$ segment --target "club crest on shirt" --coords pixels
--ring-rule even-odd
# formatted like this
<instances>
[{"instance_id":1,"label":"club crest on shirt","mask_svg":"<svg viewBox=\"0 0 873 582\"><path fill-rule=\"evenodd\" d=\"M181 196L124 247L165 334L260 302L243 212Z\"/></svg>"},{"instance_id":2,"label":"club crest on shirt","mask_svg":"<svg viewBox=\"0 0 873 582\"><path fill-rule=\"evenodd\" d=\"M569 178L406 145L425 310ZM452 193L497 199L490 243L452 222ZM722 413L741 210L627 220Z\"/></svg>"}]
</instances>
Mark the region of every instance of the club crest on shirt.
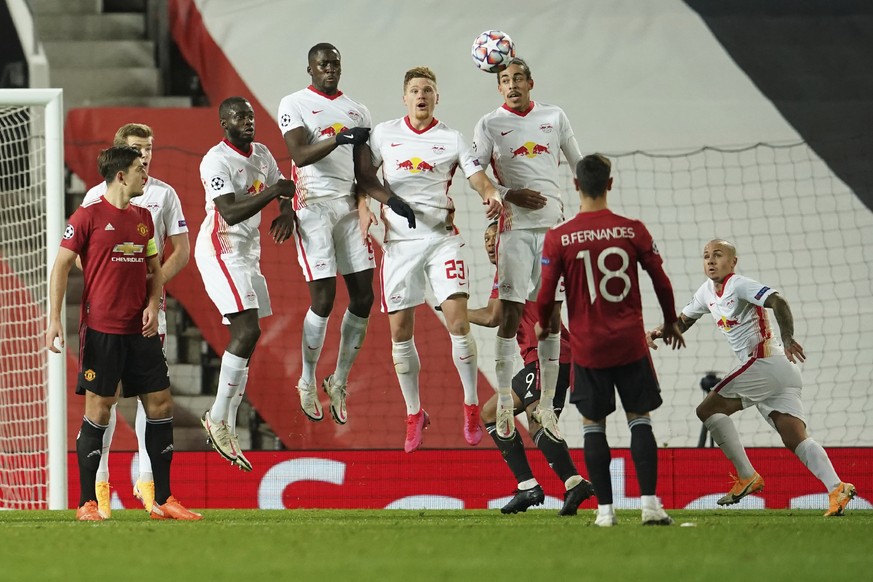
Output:
<instances>
[{"instance_id":1,"label":"club crest on shirt","mask_svg":"<svg viewBox=\"0 0 873 582\"><path fill-rule=\"evenodd\" d=\"M137 226L137 231L141 236L146 237L148 236L148 227L143 223L139 223Z\"/></svg>"},{"instance_id":2,"label":"club crest on shirt","mask_svg":"<svg viewBox=\"0 0 873 582\"><path fill-rule=\"evenodd\" d=\"M436 154L440 154L444 152L445 150L445 146L440 144L437 144L432 147L433 152Z\"/></svg>"},{"instance_id":3,"label":"club crest on shirt","mask_svg":"<svg viewBox=\"0 0 873 582\"><path fill-rule=\"evenodd\" d=\"M349 110L347 113L348 116L357 123L359 123L362 121L362 117L360 113L354 110Z\"/></svg>"},{"instance_id":4,"label":"club crest on shirt","mask_svg":"<svg viewBox=\"0 0 873 582\"><path fill-rule=\"evenodd\" d=\"M553 130L553 126L548 123L544 123L546 124L541 124L539 128L542 132L547 133L551 133Z\"/></svg>"}]
</instances>

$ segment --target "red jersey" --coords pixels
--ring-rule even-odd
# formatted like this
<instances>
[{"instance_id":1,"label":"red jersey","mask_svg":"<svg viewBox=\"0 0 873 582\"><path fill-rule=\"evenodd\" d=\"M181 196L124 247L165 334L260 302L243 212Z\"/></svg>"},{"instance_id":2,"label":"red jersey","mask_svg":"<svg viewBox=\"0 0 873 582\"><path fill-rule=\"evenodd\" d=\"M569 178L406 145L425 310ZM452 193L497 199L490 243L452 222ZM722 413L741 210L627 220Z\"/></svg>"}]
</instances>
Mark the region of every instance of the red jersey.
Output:
<instances>
[{"instance_id":1,"label":"red jersey","mask_svg":"<svg viewBox=\"0 0 873 582\"><path fill-rule=\"evenodd\" d=\"M82 300L81 323L97 331L113 334L133 334L142 332L142 314L148 303L147 282L147 259L157 254L154 238L154 227L151 215L147 209L132 205L121 211L102 197L80 207L70 218L61 242L62 247L71 250L80 256L84 274L84 286Z\"/></svg>"},{"instance_id":2,"label":"red jersey","mask_svg":"<svg viewBox=\"0 0 873 582\"><path fill-rule=\"evenodd\" d=\"M570 322L573 361L584 367L593 368L615 367L637 361L648 354L644 325L637 266L642 266L651 276L667 325L676 320L672 287L662 265L662 260L649 232L642 222L624 217L605 209L593 212L584 212L546 232L542 259L542 283L537 302L539 322L547 322L553 307L556 285L563 274Z\"/></svg>"},{"instance_id":3,"label":"red jersey","mask_svg":"<svg viewBox=\"0 0 873 582\"><path fill-rule=\"evenodd\" d=\"M537 321L537 304L533 302L526 302L520 322L516 337L525 365L538 360L538 339L534 332L534 326ZM562 322L560 334L560 363L568 363L572 362L569 332ZM499 290L496 275L489 299L499 299Z\"/></svg>"}]
</instances>

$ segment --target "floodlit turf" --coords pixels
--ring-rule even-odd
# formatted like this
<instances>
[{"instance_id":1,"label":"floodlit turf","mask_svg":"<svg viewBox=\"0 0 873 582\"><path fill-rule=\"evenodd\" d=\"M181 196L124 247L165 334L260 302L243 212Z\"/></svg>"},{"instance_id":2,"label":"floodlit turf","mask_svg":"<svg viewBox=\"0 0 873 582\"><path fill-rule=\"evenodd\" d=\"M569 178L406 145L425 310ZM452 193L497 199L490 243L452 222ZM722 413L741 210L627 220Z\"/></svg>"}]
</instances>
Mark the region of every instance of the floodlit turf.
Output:
<instances>
[{"instance_id":1,"label":"floodlit turf","mask_svg":"<svg viewBox=\"0 0 873 582\"><path fill-rule=\"evenodd\" d=\"M761 582L784 580L869 580L873 569L873 511L850 511L845 517L825 519L819 511L772 510L670 511L677 523L669 527L641 527L638 511L618 511L619 526L606 529L593 527L593 516L588 510L575 517L557 518L554 511L540 510L507 517L493 511L206 510L202 522L150 521L142 510L114 511L111 520L99 523L78 523L71 512L0 512L0 580L146 580L157 582L208 580L213 581L265 582L275 580L468 580L545 581L574 580L755 580Z\"/></svg>"}]
</instances>

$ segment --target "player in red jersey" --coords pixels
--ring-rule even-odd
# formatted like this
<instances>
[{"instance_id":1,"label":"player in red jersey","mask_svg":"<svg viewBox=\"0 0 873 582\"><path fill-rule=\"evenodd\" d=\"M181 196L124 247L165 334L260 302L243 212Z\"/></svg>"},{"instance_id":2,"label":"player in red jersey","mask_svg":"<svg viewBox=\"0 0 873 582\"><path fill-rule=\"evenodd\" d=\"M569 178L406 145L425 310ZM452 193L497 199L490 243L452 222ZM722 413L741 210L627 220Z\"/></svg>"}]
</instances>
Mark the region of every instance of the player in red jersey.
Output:
<instances>
[{"instance_id":1,"label":"player in red jersey","mask_svg":"<svg viewBox=\"0 0 873 582\"><path fill-rule=\"evenodd\" d=\"M538 356L538 341L533 328L536 321L536 303L528 302L525 306L517 337L525 365L512 380L513 396L513 411L516 415L526 412L529 434L565 486L564 504L559 512L561 516L576 515L579 504L595 493L591 484L580 476L570 456L566 442L545 438L544 428L537 422L534 413L540 400L541 386ZM496 420L499 395L495 393L482 407L481 417L485 427L516 479L518 486L511 499L500 510L505 513L525 512L529 507L542 504L546 495L534 476L526 456L523 441L517 430L512 439L502 439L497 434ZM556 416L561 415L570 381L570 357L569 332L562 324L559 372L557 380L554 401ZM469 311L470 323L493 328L499 325L502 314L502 303L499 298L497 274L487 306ZM499 224L495 221L485 229L485 248L492 266L497 264L496 245Z\"/></svg>"},{"instance_id":2,"label":"player in red jersey","mask_svg":"<svg viewBox=\"0 0 873 582\"><path fill-rule=\"evenodd\" d=\"M158 334L158 308L164 279L154 238L154 226L149 210L129 204L131 199L142 195L148 175L139 150L128 146L116 146L103 151L98 158L98 167L107 184L106 194L79 208L70 218L51 274L49 323L46 335L46 347L59 354L55 339L65 345L61 311L70 270L80 256L84 274L80 336L80 368L76 391L85 394L85 413L77 440L77 451L81 491L77 519L86 521L106 519L98 510L95 481L103 446L103 436L109 422L111 409L118 399L120 380L122 396L141 398L147 415L145 440L154 475L156 496L149 515L154 519L200 520L202 515L187 510L170 492L170 471L173 449L173 403L167 366Z\"/></svg>"},{"instance_id":3,"label":"player in red jersey","mask_svg":"<svg viewBox=\"0 0 873 582\"><path fill-rule=\"evenodd\" d=\"M555 294L560 278L564 276L574 368L574 391L571 399L583 416L585 460L599 503L596 526L616 525L609 468L611 455L605 432L606 417L615 411L615 390L619 393L631 433L631 451L641 492L642 523L646 525L669 525L673 521L663 510L655 494L657 479L657 446L652 430L650 412L661 405L660 388L649 356L643 321L637 269L638 264L650 274L664 317L664 340L675 348L685 347L679 332L671 283L662 266L662 260L648 230L641 221L614 214L607 207L607 193L612 187L611 162L600 154L585 156L576 166L576 179L581 201L578 215L546 233L542 260L543 278L537 301L538 317L536 332L540 338L546 337L555 304Z\"/></svg>"}]
</instances>

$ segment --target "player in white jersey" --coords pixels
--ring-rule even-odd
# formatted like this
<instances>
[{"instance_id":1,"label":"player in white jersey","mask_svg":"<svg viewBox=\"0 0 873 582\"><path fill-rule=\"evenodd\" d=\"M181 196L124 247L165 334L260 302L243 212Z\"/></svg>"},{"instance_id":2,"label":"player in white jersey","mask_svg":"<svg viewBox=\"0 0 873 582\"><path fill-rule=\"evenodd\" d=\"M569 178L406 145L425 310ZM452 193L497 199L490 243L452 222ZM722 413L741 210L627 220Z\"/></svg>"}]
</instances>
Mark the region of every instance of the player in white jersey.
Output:
<instances>
[{"instance_id":1,"label":"player in white jersey","mask_svg":"<svg viewBox=\"0 0 873 582\"><path fill-rule=\"evenodd\" d=\"M495 218L502 210L499 191L487 177L460 134L433 117L438 95L435 75L427 67L418 67L405 72L403 97L408 113L405 117L377 125L372 131L366 157L372 156L372 166L360 177L359 186L385 205L395 209L400 198L414 209L414 222L381 209L386 231L381 268L382 311L388 313L392 339L392 357L407 409L407 429L404 450L411 453L420 447L423 429L429 424L428 414L421 408L418 381L420 362L413 338L415 307L425 302L426 281L430 284L444 315L452 344L452 356L464 389L464 436L469 445L476 445L482 439L477 392L478 366L476 344L470 330L467 308L469 289L467 263L461 249L464 243L453 223L454 205L448 191L453 174L459 166L470 184L482 196L488 218ZM377 180L376 171L381 166L384 187Z\"/></svg>"},{"instance_id":2,"label":"player in white jersey","mask_svg":"<svg viewBox=\"0 0 873 582\"><path fill-rule=\"evenodd\" d=\"M144 195L131 199L131 204L148 209L152 216L155 228L155 241L165 280L169 281L187 265L190 255L190 248L187 225L177 193L170 185L150 175L144 187ZM135 432L137 437L139 474L134 486L134 495L141 500L147 512L151 511L154 498L154 481L151 464L145 444L146 416L142 402L137 397L137 410L135 418ZM116 404L111 407L109 425L104 433L103 448L95 484L99 510L108 517L111 513L111 499L108 464L110 447L116 425L117 413ZM143 165L147 172L151 170L154 136L151 128L145 124L129 123L117 129L113 142L114 146L132 145L141 151ZM83 200L83 206L105 195L108 183L102 181L87 192ZM162 297L158 313L158 333L162 342L167 332L165 306L165 296ZM164 247L168 238L173 249L164 260Z\"/></svg>"},{"instance_id":3,"label":"player in white jersey","mask_svg":"<svg viewBox=\"0 0 873 582\"><path fill-rule=\"evenodd\" d=\"M369 109L339 91L338 86L341 73L340 52L332 44L320 43L309 49L307 70L312 83L306 88L286 96L279 102L278 119L292 163L292 177L296 185L294 203L298 260L309 289L311 304L303 320L302 335L302 372L297 385L303 413L312 421L321 421L324 416L316 391L316 368L324 344L328 321L334 305L337 272L344 277L350 303L342 319L341 336L335 371L324 379L322 387L330 399L330 410L335 423L345 424L347 420L346 400L348 376L365 338L374 297L372 283L375 264L372 245L368 233L372 215L367 206L365 196L355 197L354 149L364 147L372 125Z\"/></svg>"},{"instance_id":4,"label":"player in white jersey","mask_svg":"<svg viewBox=\"0 0 873 582\"><path fill-rule=\"evenodd\" d=\"M273 156L263 144L254 142L255 128L254 112L248 101L241 97L229 97L219 107L220 123L226 136L204 156L200 166L200 173L206 196L206 216L196 240L195 259L207 293L229 326L230 339L222 357L216 398L211 409L204 412L201 421L215 450L226 459L243 470L249 471L253 468L241 451L236 432L236 416L246 388L249 362L260 334L259 318L272 314L266 281L260 270L260 233L261 210L278 197L283 214L292 216L291 199L294 193L294 181L284 179ZM275 240L282 241L291 233L275 226L270 230Z\"/></svg>"},{"instance_id":5,"label":"player in white jersey","mask_svg":"<svg viewBox=\"0 0 873 582\"><path fill-rule=\"evenodd\" d=\"M709 280L700 287L680 315L679 328L684 332L708 312L725 336L740 362L708 395L697 408L697 415L736 470L733 488L718 501L719 506L735 504L748 494L763 490L765 482L751 464L730 415L747 407L755 406L768 423L775 428L784 443L823 484L829 492L829 508L825 516L842 515L847 504L856 494L854 486L839 479L825 450L807 434L803 404L801 400L802 378L797 363L806 359L802 346L794 338L794 322L790 306L777 290L735 273L737 259L735 246L726 240L716 239L706 244L703 254L704 271ZM773 336L765 308L772 309L781 332L781 345ZM653 340L661 336L660 328L648 332L649 346L658 349Z\"/></svg>"},{"instance_id":6,"label":"player in white jersey","mask_svg":"<svg viewBox=\"0 0 873 582\"><path fill-rule=\"evenodd\" d=\"M497 436L511 440L515 432L511 383L515 371L513 365L519 350L516 337L526 301L536 301L540 284L543 243L546 231L564 219L559 170L561 151L573 169L582 156L565 112L557 106L531 101L530 93L534 85L529 66L521 58L514 58L497 74L498 90L505 100L502 106L480 118L474 132L473 151L484 168L489 163L498 182L507 189L497 248L497 273L502 312L495 345L498 401L497 420ZM534 416L539 420L548 436L554 440L561 440L553 405L560 353L560 304L556 304L547 338L539 341L538 350L541 374L542 395Z\"/></svg>"}]
</instances>

